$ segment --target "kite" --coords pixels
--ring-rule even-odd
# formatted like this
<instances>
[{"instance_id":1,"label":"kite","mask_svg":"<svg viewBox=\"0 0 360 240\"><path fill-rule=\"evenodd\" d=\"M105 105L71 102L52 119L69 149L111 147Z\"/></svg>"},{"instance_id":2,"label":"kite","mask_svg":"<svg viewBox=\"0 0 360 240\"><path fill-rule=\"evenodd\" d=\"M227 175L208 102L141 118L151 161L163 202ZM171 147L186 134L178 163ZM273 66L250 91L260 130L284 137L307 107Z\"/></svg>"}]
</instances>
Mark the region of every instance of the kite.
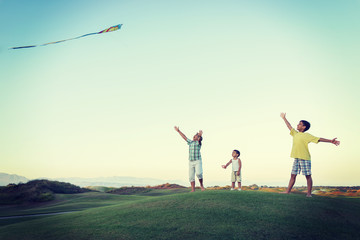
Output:
<instances>
[{"instance_id":1,"label":"kite","mask_svg":"<svg viewBox=\"0 0 360 240\"><path fill-rule=\"evenodd\" d=\"M39 46L44 46L52 44L55 44L71 40L77 39L88 36L98 34L110 32L118 30L121 28L122 24L117 24L119 25L116 25L106 29L99 32L91 33L87 34L77 37L63 40L52 42L47 43L40 45L32 45L28 46L14 47L8 49L16 49L31 48Z\"/></svg>"}]
</instances>

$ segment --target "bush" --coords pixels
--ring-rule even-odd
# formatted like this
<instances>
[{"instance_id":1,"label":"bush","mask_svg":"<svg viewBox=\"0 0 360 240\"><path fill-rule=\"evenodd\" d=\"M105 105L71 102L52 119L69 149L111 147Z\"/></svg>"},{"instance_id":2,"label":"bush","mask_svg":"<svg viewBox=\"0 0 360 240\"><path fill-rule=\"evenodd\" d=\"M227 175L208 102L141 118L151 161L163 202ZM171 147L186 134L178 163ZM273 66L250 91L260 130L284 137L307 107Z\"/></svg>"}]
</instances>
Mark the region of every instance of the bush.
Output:
<instances>
[{"instance_id":1,"label":"bush","mask_svg":"<svg viewBox=\"0 0 360 240\"><path fill-rule=\"evenodd\" d=\"M70 194L88 192L92 190L81 188L69 183L60 182L56 181L42 180L33 180L25 184L21 183L16 185L17 184L9 184L8 186L0 188L0 204L16 204L28 202L28 203L35 202L43 202L50 201L55 199L55 194Z\"/></svg>"}]
</instances>

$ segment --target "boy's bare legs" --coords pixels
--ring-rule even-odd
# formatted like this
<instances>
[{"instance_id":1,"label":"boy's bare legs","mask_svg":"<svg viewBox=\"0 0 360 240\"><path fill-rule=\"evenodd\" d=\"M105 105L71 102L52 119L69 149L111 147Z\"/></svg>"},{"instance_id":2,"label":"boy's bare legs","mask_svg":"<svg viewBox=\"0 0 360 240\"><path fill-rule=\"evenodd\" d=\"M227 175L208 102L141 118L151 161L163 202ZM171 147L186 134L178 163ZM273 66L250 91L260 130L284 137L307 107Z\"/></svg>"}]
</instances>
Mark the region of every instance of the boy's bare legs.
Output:
<instances>
[{"instance_id":1,"label":"boy's bare legs","mask_svg":"<svg viewBox=\"0 0 360 240\"><path fill-rule=\"evenodd\" d=\"M238 182L238 189L241 190L241 182Z\"/></svg>"},{"instance_id":2,"label":"boy's bare legs","mask_svg":"<svg viewBox=\"0 0 360 240\"><path fill-rule=\"evenodd\" d=\"M205 189L203 185L203 179L199 179L200 187L201 187L201 191L204 191ZM195 183L194 184L195 186Z\"/></svg>"},{"instance_id":3,"label":"boy's bare legs","mask_svg":"<svg viewBox=\"0 0 360 240\"><path fill-rule=\"evenodd\" d=\"M235 187L235 182L232 182L232 189L236 188Z\"/></svg>"},{"instance_id":4,"label":"boy's bare legs","mask_svg":"<svg viewBox=\"0 0 360 240\"><path fill-rule=\"evenodd\" d=\"M192 181L191 184L191 188L192 188L191 192L195 192L195 181Z\"/></svg>"},{"instance_id":5,"label":"boy's bare legs","mask_svg":"<svg viewBox=\"0 0 360 240\"><path fill-rule=\"evenodd\" d=\"M312 197L311 192L312 194L312 187L313 183L311 175L306 175L307 183L307 193L306 197Z\"/></svg>"},{"instance_id":6,"label":"boy's bare legs","mask_svg":"<svg viewBox=\"0 0 360 240\"><path fill-rule=\"evenodd\" d=\"M291 174L291 176L287 190L284 192L281 193L289 194L291 191L295 183L297 175L295 174Z\"/></svg>"}]
</instances>

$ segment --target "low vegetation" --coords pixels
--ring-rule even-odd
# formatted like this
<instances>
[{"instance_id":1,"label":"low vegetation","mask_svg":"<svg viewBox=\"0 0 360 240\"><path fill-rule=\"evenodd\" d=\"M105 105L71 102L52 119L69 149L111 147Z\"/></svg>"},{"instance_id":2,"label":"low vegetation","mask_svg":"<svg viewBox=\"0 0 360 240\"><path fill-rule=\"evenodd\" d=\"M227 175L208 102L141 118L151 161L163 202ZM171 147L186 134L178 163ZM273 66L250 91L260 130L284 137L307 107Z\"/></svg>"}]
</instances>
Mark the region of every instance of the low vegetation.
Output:
<instances>
[{"instance_id":1,"label":"low vegetation","mask_svg":"<svg viewBox=\"0 0 360 240\"><path fill-rule=\"evenodd\" d=\"M124 195L132 195L137 194L150 192L151 190L151 189L143 187L122 187L120 188L112 189L106 192L107 193L117 194Z\"/></svg>"},{"instance_id":2,"label":"low vegetation","mask_svg":"<svg viewBox=\"0 0 360 240\"><path fill-rule=\"evenodd\" d=\"M0 205L9 204L21 204L26 203L45 202L50 201L55 199L55 194L69 194L82 193L90 191L89 189L84 189L69 183L55 181L43 180L35 180L27 182L26 184L21 183L19 184L10 184L4 187L0 187Z\"/></svg>"}]
</instances>

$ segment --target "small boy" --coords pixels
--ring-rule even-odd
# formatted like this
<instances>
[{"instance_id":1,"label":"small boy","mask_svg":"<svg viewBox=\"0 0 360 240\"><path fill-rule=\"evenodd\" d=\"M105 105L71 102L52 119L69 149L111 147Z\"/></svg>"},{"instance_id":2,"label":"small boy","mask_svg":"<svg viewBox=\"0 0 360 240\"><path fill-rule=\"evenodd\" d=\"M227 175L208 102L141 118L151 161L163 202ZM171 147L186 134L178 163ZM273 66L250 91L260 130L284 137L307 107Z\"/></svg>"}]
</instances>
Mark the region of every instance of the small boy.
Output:
<instances>
[{"instance_id":1,"label":"small boy","mask_svg":"<svg viewBox=\"0 0 360 240\"><path fill-rule=\"evenodd\" d=\"M295 159L294 160L291 176L287 190L282 193L290 194L291 190L295 183L297 175L302 171L302 174L306 176L307 182L307 193L306 197L311 197L312 188L311 165L311 158L310 153L308 147L308 143L312 142L316 143L321 142L327 142L332 143L337 146L340 144L340 141L335 140L338 138L331 139L333 140L323 138L315 137L308 133L304 133L310 128L310 123L302 119L297 126L297 132L286 119L286 113L281 113L280 116L284 121L290 131L290 134L293 138L293 144L291 153L291 157Z\"/></svg>"},{"instance_id":2,"label":"small boy","mask_svg":"<svg viewBox=\"0 0 360 240\"><path fill-rule=\"evenodd\" d=\"M238 191L241 191L241 166L242 168L240 157L239 159L240 153L238 150L233 150L232 155L233 159L230 160L226 165L222 165L222 168L226 169L228 165L232 164L232 168L231 177L232 186L231 190L234 190L235 188L235 181L239 182L238 183Z\"/></svg>"}]
</instances>

